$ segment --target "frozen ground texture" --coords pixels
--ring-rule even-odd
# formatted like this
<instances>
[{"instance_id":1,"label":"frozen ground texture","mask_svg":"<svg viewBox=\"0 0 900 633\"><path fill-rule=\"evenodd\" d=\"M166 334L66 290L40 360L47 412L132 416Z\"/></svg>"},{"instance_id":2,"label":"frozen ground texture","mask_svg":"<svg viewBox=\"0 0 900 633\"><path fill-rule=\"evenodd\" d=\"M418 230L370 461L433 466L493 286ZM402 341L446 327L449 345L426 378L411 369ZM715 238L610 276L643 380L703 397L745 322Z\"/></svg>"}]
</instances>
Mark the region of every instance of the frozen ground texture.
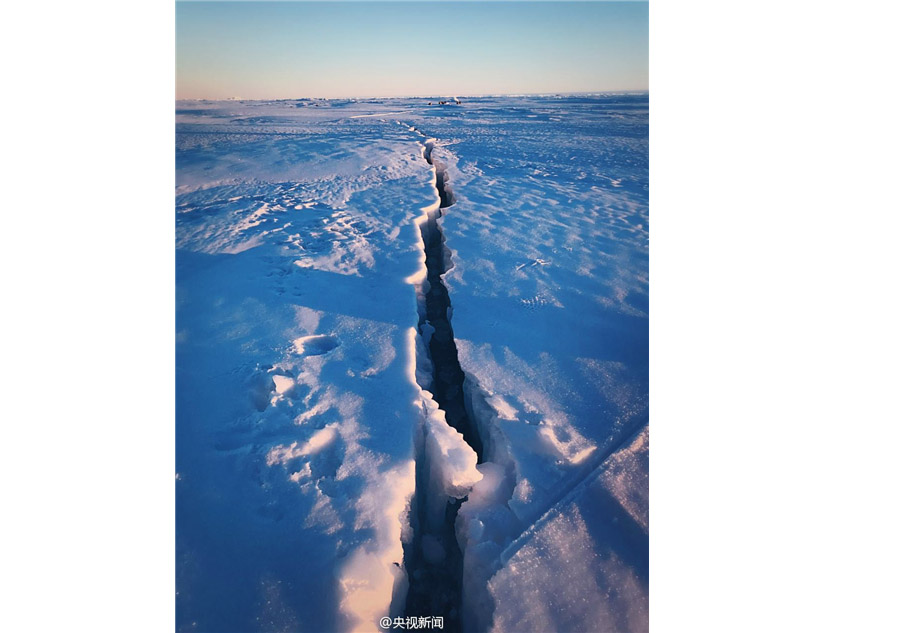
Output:
<instances>
[{"instance_id":1,"label":"frozen ground texture","mask_svg":"<svg viewBox=\"0 0 900 633\"><path fill-rule=\"evenodd\" d=\"M234 102L180 102L177 121L177 629L185 631L374 631L380 617L407 615L407 593L445 592L449 627L469 631L642 631L647 629L647 96L609 96L462 99L462 105L426 106L427 100ZM431 395L435 387L429 342L435 331L426 315L427 275L422 235L444 240L443 273L468 415L483 446L481 462ZM447 586L432 579L446 568Z\"/></svg>"}]
</instances>

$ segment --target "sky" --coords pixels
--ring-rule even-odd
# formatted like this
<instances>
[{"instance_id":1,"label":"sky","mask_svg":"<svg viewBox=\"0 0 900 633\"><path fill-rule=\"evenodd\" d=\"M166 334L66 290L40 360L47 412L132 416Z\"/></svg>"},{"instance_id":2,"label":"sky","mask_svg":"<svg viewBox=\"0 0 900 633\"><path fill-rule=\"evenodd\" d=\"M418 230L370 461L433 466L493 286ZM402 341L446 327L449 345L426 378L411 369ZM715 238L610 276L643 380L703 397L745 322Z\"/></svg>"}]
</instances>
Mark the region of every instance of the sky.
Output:
<instances>
[{"instance_id":1,"label":"sky","mask_svg":"<svg viewBox=\"0 0 900 633\"><path fill-rule=\"evenodd\" d=\"M648 88L648 3L639 2L178 2L176 6L177 99L251 99L477 95L644 90Z\"/></svg>"}]
</instances>

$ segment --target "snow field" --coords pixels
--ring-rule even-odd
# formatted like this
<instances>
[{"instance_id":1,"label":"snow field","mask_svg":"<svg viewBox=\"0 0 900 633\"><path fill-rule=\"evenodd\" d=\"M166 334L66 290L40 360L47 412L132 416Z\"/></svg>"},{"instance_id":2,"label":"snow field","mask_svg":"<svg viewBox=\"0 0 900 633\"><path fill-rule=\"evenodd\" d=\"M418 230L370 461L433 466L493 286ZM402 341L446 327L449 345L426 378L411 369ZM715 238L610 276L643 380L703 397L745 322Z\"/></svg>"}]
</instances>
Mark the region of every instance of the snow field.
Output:
<instances>
[{"instance_id":1,"label":"snow field","mask_svg":"<svg viewBox=\"0 0 900 633\"><path fill-rule=\"evenodd\" d=\"M464 99L461 106L427 108L413 100L335 101L316 109L307 102L180 104L177 143L177 483L178 629L370 631L381 616L443 609L467 631L646 630L646 447L647 249L646 96L642 97ZM478 447L455 428L461 412L438 409L443 360L431 358L432 337L447 337L450 326L425 320L430 284L423 245L437 239L451 305L446 309L465 382L459 387Z\"/></svg>"}]
</instances>

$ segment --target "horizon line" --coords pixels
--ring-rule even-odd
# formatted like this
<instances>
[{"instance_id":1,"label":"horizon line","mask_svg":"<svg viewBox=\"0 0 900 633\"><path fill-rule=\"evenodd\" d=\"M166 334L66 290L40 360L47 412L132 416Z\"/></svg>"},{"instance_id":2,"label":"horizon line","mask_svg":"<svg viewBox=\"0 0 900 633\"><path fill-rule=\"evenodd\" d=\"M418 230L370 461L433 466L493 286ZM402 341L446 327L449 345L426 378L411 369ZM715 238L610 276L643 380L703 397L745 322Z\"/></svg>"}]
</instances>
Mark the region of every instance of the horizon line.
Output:
<instances>
[{"instance_id":1,"label":"horizon line","mask_svg":"<svg viewBox=\"0 0 900 633\"><path fill-rule=\"evenodd\" d=\"M286 97L256 98L229 97L219 98L202 97L182 98L176 97L175 101L289 101L312 100L326 101L351 99L351 100L433 98L473 98L496 97L536 97L559 96L583 96L625 94L649 94L649 88L642 89L604 90L576 91L557 91L526 93L487 93L471 94L457 93L453 95L437 95L433 94L423 95L402 95L386 96L378 95L327 97L312 97L308 96Z\"/></svg>"}]
</instances>

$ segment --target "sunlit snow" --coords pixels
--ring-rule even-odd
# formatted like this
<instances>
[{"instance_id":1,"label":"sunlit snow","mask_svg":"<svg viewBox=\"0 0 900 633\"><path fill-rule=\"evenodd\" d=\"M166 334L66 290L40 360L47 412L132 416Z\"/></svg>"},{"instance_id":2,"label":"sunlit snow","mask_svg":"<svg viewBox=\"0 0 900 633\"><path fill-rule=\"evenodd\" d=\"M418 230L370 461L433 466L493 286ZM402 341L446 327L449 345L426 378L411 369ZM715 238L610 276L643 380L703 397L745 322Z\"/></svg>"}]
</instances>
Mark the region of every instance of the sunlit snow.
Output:
<instances>
[{"instance_id":1,"label":"sunlit snow","mask_svg":"<svg viewBox=\"0 0 900 633\"><path fill-rule=\"evenodd\" d=\"M176 204L177 288L177 629L187 631L375 631L382 616L444 615L447 631L647 631L647 426L648 264L647 95L471 98L429 107L425 99L178 103ZM444 375L457 364L466 377L461 386ZM446 343L448 358L436 357L436 341ZM438 404L455 398L459 411L446 411Z\"/></svg>"}]
</instances>

